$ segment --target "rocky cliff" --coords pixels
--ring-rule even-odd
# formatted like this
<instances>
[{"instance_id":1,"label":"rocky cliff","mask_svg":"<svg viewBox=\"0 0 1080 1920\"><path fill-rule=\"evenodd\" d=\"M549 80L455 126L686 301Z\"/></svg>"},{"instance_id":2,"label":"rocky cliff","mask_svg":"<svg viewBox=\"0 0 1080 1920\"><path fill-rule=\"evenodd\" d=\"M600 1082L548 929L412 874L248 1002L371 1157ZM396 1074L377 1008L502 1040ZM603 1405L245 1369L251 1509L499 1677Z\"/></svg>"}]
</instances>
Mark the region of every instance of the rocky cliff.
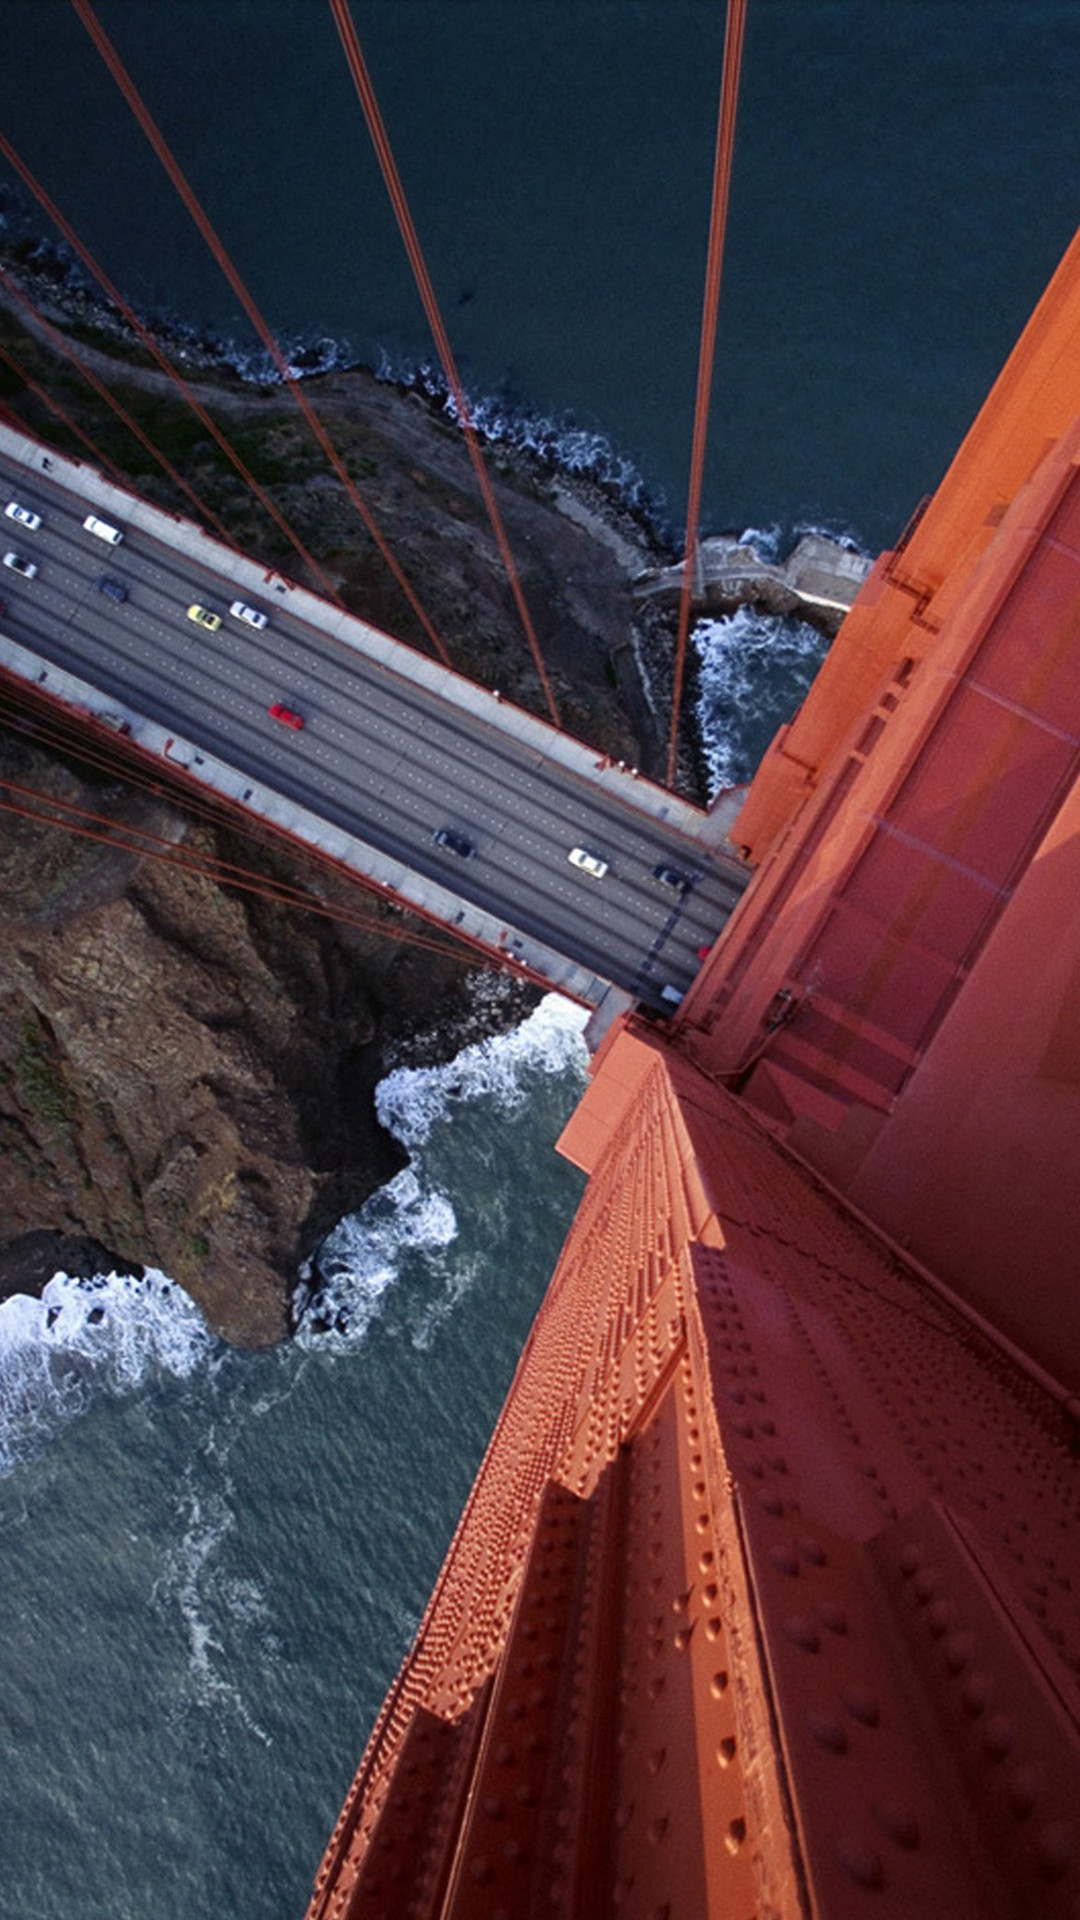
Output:
<instances>
[{"instance_id":1,"label":"rocky cliff","mask_svg":"<svg viewBox=\"0 0 1080 1920\"><path fill-rule=\"evenodd\" d=\"M529 992L479 971L469 958L410 945L407 925L338 880L278 849L236 843L235 829L189 817L177 803L86 767L73 749L58 756L4 697L0 705L0 805L19 808L28 789L155 832L176 857L151 860L9 810L0 811L0 1254L0 1293L47 1279L51 1258L94 1266L103 1254L162 1267L190 1291L214 1328L236 1343L266 1344L283 1336L296 1269L329 1226L399 1166L398 1150L376 1123L370 1094L392 1058L433 1058L525 1013ZM663 751L661 705L669 644L664 618L634 610L627 581L657 555L639 526L589 482L570 483L533 459L494 451L497 494L567 725L612 755L655 770ZM431 403L353 371L312 381L311 395L460 669L529 706L541 695L458 433ZM199 369L200 394L358 613L415 642L399 592L279 389L260 396L220 369ZM99 317L81 352L171 456L248 550L303 579L217 452L123 341L121 359ZM44 341L0 314L0 337L39 389L63 391L65 407L147 498L178 509L168 481ZM208 878L199 868L208 854L306 888L321 912L299 912ZM87 457L8 363L0 371L0 400L32 433ZM54 308L51 323L72 327L73 315Z\"/></svg>"}]
</instances>

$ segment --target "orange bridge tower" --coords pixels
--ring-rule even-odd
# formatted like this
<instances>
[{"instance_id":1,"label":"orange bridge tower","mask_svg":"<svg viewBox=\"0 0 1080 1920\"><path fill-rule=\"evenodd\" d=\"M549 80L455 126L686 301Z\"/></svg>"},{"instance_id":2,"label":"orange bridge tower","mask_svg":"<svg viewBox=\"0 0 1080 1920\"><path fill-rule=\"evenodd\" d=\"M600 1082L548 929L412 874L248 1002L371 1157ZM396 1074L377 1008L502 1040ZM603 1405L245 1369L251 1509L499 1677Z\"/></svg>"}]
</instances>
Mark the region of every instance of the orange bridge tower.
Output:
<instances>
[{"instance_id":1,"label":"orange bridge tower","mask_svg":"<svg viewBox=\"0 0 1080 1920\"><path fill-rule=\"evenodd\" d=\"M413 1647L385 1703L319 1872L309 1920L749 1919L753 1916L1076 1920L1080 1913L1080 455L1080 237L1051 284L937 494L897 548L878 561L802 709L766 757L733 830L756 876L673 1023L629 1017L607 1036L561 1147L591 1179Z\"/></svg>"}]
</instances>

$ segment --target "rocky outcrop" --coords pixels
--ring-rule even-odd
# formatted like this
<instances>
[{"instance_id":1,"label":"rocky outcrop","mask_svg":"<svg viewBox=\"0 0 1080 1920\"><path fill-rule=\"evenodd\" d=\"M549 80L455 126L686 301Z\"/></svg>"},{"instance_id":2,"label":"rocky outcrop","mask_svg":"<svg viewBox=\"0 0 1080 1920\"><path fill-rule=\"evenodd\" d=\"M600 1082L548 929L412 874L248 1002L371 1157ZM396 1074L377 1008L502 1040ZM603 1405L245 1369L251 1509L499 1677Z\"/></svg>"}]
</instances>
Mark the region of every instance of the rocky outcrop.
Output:
<instances>
[{"instance_id":1,"label":"rocky outcrop","mask_svg":"<svg viewBox=\"0 0 1080 1920\"><path fill-rule=\"evenodd\" d=\"M0 1283L25 1285L42 1263L41 1231L95 1241L127 1265L158 1264L184 1285L220 1334L243 1344L267 1344L286 1332L288 1297L298 1263L332 1223L401 1165L400 1151L375 1121L371 1094L392 1049L408 1058L412 1037L438 1006L440 1044L448 1051L500 1022L521 1017L532 996L508 983L477 997L468 959L445 957L348 923L357 904L353 892L266 848L259 857L262 870L312 887L324 906L340 895L341 920L306 914L219 885L197 870L204 852L250 866L252 849L232 845L228 831L194 824L166 805L113 786L104 796L77 770L11 738L0 742L0 779L153 828L193 862L192 868L136 857L47 826L4 817L0 833L0 1127L4 1236L15 1248L0 1258Z\"/></svg>"},{"instance_id":2,"label":"rocky outcrop","mask_svg":"<svg viewBox=\"0 0 1080 1920\"><path fill-rule=\"evenodd\" d=\"M268 1344L284 1334L296 1269L331 1225L399 1167L399 1151L376 1123L371 1095L390 1058L440 1057L525 1012L533 993L478 974L472 961L409 944L401 917L280 849L234 843L234 830L187 817L178 805L96 777L74 758L51 757L31 724L0 732L0 803L18 805L17 788L48 793L151 828L183 863L154 861L0 810L0 1242L0 1293L47 1278L48 1248L160 1266L189 1290L215 1329L237 1343ZM664 763L671 644L667 615L634 606L628 579L659 557L633 518L590 482L569 481L526 455L490 449L492 480L566 726L605 752L655 774ZM460 670L539 712L544 700L459 434L433 403L355 370L314 379L308 391L383 532ZM187 365L202 398L354 610L413 644L427 644L378 552L281 389L260 394L223 369ZM79 350L250 553L310 584L220 455L106 314L78 312ZM46 340L0 308L0 341L37 384L24 390L8 367L0 368L0 398L30 431L87 458L39 399L40 389L62 385L66 411L154 503L187 513L192 509L89 389L80 396ZM307 888L338 917L311 916L218 884L198 868L207 852ZM39 287L56 323L65 324L64 300Z\"/></svg>"}]
</instances>

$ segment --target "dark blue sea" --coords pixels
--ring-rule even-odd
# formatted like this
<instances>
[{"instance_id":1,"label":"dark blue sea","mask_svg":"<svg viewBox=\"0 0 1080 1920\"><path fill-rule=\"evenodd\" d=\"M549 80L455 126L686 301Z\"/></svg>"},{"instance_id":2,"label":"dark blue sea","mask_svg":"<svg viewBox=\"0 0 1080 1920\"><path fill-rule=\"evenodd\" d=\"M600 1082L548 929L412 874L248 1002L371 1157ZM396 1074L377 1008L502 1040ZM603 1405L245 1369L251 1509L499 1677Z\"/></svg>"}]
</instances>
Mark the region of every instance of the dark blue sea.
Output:
<instances>
[{"instance_id":1,"label":"dark blue sea","mask_svg":"<svg viewBox=\"0 0 1080 1920\"><path fill-rule=\"evenodd\" d=\"M351 1333L252 1356L223 1349L167 1275L85 1289L58 1277L44 1303L16 1299L0 1309L0 1622L0 1915L5 1920L299 1920L321 1851L386 1686L406 1650L582 1186L550 1149L584 1082L578 1015L552 1000L527 1027L438 1073L391 1075L380 1098L412 1161L327 1247L321 1277L347 1305ZM750 0L703 513L705 531L754 530L774 551L809 525L879 549L936 484L1080 217L1080 11L1071 0ZM717 0L353 0L356 23L472 404L490 425L556 442L567 460L600 465L673 531L684 514L724 12ZM99 15L263 309L292 352L410 372L432 354L325 0L100 0ZM66 0L1 0L0 126L134 303L215 338L254 368L255 347ZM743 778L812 675L822 644L808 629L744 614L701 630L702 716L716 785ZM10 182L2 198L9 235L44 236L43 223Z\"/></svg>"}]
</instances>

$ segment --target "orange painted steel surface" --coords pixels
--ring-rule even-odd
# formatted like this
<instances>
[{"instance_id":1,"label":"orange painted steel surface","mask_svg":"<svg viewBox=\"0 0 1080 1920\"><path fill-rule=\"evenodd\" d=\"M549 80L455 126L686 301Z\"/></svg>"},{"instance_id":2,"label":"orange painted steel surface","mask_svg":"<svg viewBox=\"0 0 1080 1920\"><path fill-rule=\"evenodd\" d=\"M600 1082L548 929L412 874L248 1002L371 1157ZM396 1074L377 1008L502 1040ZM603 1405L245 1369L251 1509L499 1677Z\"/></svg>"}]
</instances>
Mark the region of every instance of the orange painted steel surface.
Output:
<instances>
[{"instance_id":1,"label":"orange painted steel surface","mask_svg":"<svg viewBox=\"0 0 1080 1920\"><path fill-rule=\"evenodd\" d=\"M601 1080L591 1089L593 1177L412 1654L385 1708L324 1866L311 1915L898 1915L1070 1914L1080 1894L1080 1614L1080 1490L1063 1410L787 1158L730 1096L648 1035L622 1034L612 1049L625 1099L614 1107Z\"/></svg>"},{"instance_id":2,"label":"orange painted steel surface","mask_svg":"<svg viewBox=\"0 0 1080 1920\"><path fill-rule=\"evenodd\" d=\"M415 1644L385 1705L319 1874L310 1920L420 1916L881 1917L1075 1920L1080 1907L1080 1188L1080 298L1080 243L1072 249L940 491L906 545L871 576L807 705L763 767L740 819L760 871L672 1024L625 1019L607 1036L561 1146L591 1179Z\"/></svg>"}]
</instances>

